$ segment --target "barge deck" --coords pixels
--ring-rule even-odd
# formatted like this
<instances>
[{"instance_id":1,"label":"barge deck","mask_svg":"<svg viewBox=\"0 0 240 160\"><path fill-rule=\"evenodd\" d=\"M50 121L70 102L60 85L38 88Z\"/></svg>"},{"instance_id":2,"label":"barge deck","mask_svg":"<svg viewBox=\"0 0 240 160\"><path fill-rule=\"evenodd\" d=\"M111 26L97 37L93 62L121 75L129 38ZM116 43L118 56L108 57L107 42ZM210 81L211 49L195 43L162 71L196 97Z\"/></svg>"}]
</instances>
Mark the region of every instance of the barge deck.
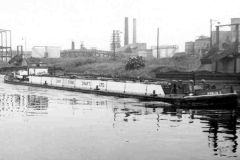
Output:
<instances>
[{"instance_id":1,"label":"barge deck","mask_svg":"<svg viewBox=\"0 0 240 160\"><path fill-rule=\"evenodd\" d=\"M229 93L208 95L188 96L181 94L167 94L163 96L155 95L147 95L132 93L124 93L126 92L121 93L117 92L101 90L102 89L90 89L61 86L56 86L45 84L38 84L32 83L28 81L23 81L10 79L5 77L4 80L5 83L17 85L23 85L28 86L45 88L63 90L78 92L85 93L95 94L109 96L113 96L125 98L135 98L139 99L143 101L158 101L167 103L173 105L177 107L196 108L234 108L237 106L238 102L238 95L235 93Z\"/></svg>"}]
</instances>

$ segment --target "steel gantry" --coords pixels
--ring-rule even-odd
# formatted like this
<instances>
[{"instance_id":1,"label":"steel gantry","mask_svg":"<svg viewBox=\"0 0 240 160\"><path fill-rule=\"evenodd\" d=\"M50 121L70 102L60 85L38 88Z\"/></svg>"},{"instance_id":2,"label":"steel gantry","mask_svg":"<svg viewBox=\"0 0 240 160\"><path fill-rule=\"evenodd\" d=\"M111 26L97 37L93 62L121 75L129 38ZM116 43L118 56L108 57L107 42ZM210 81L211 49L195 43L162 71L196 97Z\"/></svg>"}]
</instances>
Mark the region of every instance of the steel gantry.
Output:
<instances>
[{"instance_id":1,"label":"steel gantry","mask_svg":"<svg viewBox=\"0 0 240 160\"><path fill-rule=\"evenodd\" d=\"M11 30L1 29L0 30L1 37L0 40L0 60L3 61L9 61L12 57L12 51L11 36Z\"/></svg>"}]
</instances>

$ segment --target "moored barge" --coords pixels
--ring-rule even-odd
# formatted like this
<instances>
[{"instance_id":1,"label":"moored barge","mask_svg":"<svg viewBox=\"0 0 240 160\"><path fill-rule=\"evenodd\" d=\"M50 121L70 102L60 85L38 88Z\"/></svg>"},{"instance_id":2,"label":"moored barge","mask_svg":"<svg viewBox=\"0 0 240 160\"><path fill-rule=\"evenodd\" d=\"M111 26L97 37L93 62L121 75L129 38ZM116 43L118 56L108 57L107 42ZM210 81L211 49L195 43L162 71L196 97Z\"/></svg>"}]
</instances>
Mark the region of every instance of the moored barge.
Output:
<instances>
[{"instance_id":1,"label":"moored barge","mask_svg":"<svg viewBox=\"0 0 240 160\"><path fill-rule=\"evenodd\" d=\"M181 84L181 83L172 81L171 83L167 82L147 83L138 83L126 81L114 80L93 79L89 79L82 77L67 77L65 76L59 77L44 75L32 75L24 76L20 79L15 76L12 72L11 74L4 76L4 82L9 84L30 86L56 89L96 94L129 98L137 98L142 100L166 102L166 103L181 107L208 108L212 107L231 108L236 107L238 102L238 96L236 92L231 88L224 88L218 89L210 87L206 88L199 86L194 85L192 81L188 84Z\"/></svg>"}]
</instances>

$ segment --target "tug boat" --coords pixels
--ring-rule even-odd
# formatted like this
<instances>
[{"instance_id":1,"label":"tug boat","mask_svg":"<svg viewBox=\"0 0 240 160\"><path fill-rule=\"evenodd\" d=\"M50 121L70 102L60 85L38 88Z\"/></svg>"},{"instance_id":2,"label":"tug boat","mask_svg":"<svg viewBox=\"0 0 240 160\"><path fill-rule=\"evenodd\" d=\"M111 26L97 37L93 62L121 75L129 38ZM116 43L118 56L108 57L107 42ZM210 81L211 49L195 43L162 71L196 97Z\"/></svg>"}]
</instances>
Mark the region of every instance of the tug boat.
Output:
<instances>
[{"instance_id":1,"label":"tug boat","mask_svg":"<svg viewBox=\"0 0 240 160\"><path fill-rule=\"evenodd\" d=\"M148 101L155 101L164 102L175 106L184 107L191 108L189 107L198 108L230 108L237 107L238 103L238 96L236 92L232 87L224 88L216 88L216 86L211 86L207 84L203 80L201 85L195 85L193 80L191 80L187 83L183 83L182 81L167 81L147 82L149 81L139 82L127 81L119 79L110 79L98 77L99 78L92 78L81 76L82 77L76 76L52 75L48 73L48 69L47 64L41 63L38 64L32 63L28 64L27 71L22 71L14 72L7 74L4 78L4 82L11 84L56 89L73 91L103 95L114 96L128 98L137 98L141 100Z\"/></svg>"}]
</instances>

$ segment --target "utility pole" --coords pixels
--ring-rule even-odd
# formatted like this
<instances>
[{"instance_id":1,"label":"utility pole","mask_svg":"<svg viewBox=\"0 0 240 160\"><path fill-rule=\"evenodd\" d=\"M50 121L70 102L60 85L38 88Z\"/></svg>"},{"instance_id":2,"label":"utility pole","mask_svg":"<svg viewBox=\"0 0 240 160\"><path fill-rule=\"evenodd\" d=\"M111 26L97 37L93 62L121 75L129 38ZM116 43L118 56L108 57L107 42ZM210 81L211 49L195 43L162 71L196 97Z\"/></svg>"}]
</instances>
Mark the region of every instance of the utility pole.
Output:
<instances>
[{"instance_id":1,"label":"utility pole","mask_svg":"<svg viewBox=\"0 0 240 160\"><path fill-rule=\"evenodd\" d=\"M24 39L25 45L24 54L22 54L26 56L27 52L27 48L26 37L22 38L23 41Z\"/></svg>"},{"instance_id":2,"label":"utility pole","mask_svg":"<svg viewBox=\"0 0 240 160\"><path fill-rule=\"evenodd\" d=\"M115 61L115 29L113 32L113 58Z\"/></svg>"},{"instance_id":3,"label":"utility pole","mask_svg":"<svg viewBox=\"0 0 240 160\"><path fill-rule=\"evenodd\" d=\"M113 30L113 33L111 38L112 38L110 46L111 46L111 50L113 51L113 59L117 58L116 57L116 54L115 56L116 52L116 47L119 48L121 47L120 41L120 37L119 34L122 33L118 30Z\"/></svg>"},{"instance_id":4,"label":"utility pole","mask_svg":"<svg viewBox=\"0 0 240 160\"><path fill-rule=\"evenodd\" d=\"M159 53L159 29L158 27L157 34L157 58L160 58Z\"/></svg>"},{"instance_id":5,"label":"utility pole","mask_svg":"<svg viewBox=\"0 0 240 160\"><path fill-rule=\"evenodd\" d=\"M27 52L27 43L26 43L26 37L25 37L25 52ZM25 54L26 54L26 53Z\"/></svg>"},{"instance_id":6,"label":"utility pole","mask_svg":"<svg viewBox=\"0 0 240 160\"><path fill-rule=\"evenodd\" d=\"M212 48L212 19L210 19L210 51Z\"/></svg>"},{"instance_id":7,"label":"utility pole","mask_svg":"<svg viewBox=\"0 0 240 160\"><path fill-rule=\"evenodd\" d=\"M219 50L219 26L216 26L216 38L217 50ZM217 74L218 70L218 61L216 61L215 71Z\"/></svg>"}]
</instances>

